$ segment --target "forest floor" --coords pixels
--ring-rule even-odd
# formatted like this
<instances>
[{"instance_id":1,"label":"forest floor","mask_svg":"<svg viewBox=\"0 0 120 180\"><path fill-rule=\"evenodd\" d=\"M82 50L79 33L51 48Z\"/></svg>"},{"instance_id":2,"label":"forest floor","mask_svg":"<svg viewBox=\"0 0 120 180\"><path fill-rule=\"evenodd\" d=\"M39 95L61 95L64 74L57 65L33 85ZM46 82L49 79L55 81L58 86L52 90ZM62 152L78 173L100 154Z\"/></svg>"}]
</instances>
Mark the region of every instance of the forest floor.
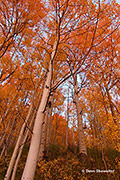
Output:
<instances>
[{"instance_id":1,"label":"forest floor","mask_svg":"<svg viewBox=\"0 0 120 180\"><path fill-rule=\"evenodd\" d=\"M49 156L42 161L39 161L37 167L35 176L34 180L119 180L120 178L120 163L119 154L116 150L108 149L105 151L104 156L104 160L103 157L102 152L95 148L93 149L88 148L88 157L86 162L85 163L81 163L78 155L78 149L72 147L67 150L67 151L62 147L58 145L51 145L50 149ZM8 150L8 156L6 157L7 161L6 163L4 156L0 161L0 180L3 180L5 175L6 167L8 166L11 155L13 149ZM25 147L20 161L19 164L16 177L16 180L20 180L20 179L24 166L28 150L28 147ZM103 170L107 172L105 172L101 171Z\"/></svg>"}]
</instances>

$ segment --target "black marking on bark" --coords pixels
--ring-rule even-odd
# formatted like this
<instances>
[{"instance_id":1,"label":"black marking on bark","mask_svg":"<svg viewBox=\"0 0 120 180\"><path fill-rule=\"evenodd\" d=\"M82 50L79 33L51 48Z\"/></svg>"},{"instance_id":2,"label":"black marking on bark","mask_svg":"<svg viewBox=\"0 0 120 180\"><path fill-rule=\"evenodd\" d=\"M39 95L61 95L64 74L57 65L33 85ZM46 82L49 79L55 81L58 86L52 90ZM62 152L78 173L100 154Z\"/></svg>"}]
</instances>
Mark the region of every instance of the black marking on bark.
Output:
<instances>
[{"instance_id":1,"label":"black marking on bark","mask_svg":"<svg viewBox=\"0 0 120 180\"><path fill-rule=\"evenodd\" d=\"M82 114L82 110L81 110L79 114Z\"/></svg>"},{"instance_id":2,"label":"black marking on bark","mask_svg":"<svg viewBox=\"0 0 120 180\"><path fill-rule=\"evenodd\" d=\"M33 131L26 125L25 129L26 127L31 133L32 135L33 133Z\"/></svg>"},{"instance_id":3,"label":"black marking on bark","mask_svg":"<svg viewBox=\"0 0 120 180\"><path fill-rule=\"evenodd\" d=\"M45 107L42 113L44 114L46 110L46 107Z\"/></svg>"},{"instance_id":4,"label":"black marking on bark","mask_svg":"<svg viewBox=\"0 0 120 180\"><path fill-rule=\"evenodd\" d=\"M44 114L46 110L49 100L50 94L47 99L47 101L44 109L42 113Z\"/></svg>"},{"instance_id":5,"label":"black marking on bark","mask_svg":"<svg viewBox=\"0 0 120 180\"><path fill-rule=\"evenodd\" d=\"M49 102L48 105L49 103L49 108L51 108L51 101L49 101Z\"/></svg>"},{"instance_id":6,"label":"black marking on bark","mask_svg":"<svg viewBox=\"0 0 120 180\"><path fill-rule=\"evenodd\" d=\"M75 93L78 94L80 92L78 91Z\"/></svg>"},{"instance_id":7,"label":"black marking on bark","mask_svg":"<svg viewBox=\"0 0 120 180\"><path fill-rule=\"evenodd\" d=\"M49 86L46 85L46 88L49 89Z\"/></svg>"},{"instance_id":8,"label":"black marking on bark","mask_svg":"<svg viewBox=\"0 0 120 180\"><path fill-rule=\"evenodd\" d=\"M75 91L76 96L79 92L80 91Z\"/></svg>"},{"instance_id":9,"label":"black marking on bark","mask_svg":"<svg viewBox=\"0 0 120 180\"><path fill-rule=\"evenodd\" d=\"M49 96L53 96L53 92L52 94L50 91Z\"/></svg>"}]
</instances>

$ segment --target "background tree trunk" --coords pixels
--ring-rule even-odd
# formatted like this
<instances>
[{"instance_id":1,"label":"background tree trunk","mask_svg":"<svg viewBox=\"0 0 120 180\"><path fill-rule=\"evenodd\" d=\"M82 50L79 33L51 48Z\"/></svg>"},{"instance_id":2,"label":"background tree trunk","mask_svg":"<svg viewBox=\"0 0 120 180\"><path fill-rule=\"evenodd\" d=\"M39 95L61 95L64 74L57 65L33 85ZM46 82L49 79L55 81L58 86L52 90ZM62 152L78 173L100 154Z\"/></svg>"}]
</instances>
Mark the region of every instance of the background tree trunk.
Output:
<instances>
[{"instance_id":1,"label":"background tree trunk","mask_svg":"<svg viewBox=\"0 0 120 180\"><path fill-rule=\"evenodd\" d=\"M74 90L75 96L74 94L75 98L75 102L77 115L78 123L78 133L79 149L79 153L81 161L85 161L87 157L87 151L84 138L83 122L82 121L82 109L80 107L79 99L78 95L77 80L77 75L75 75L74 78Z\"/></svg>"},{"instance_id":2,"label":"background tree trunk","mask_svg":"<svg viewBox=\"0 0 120 180\"><path fill-rule=\"evenodd\" d=\"M20 131L20 133L16 144L11 158L8 168L7 172L5 176L4 180L9 180L11 175L12 170L15 162L16 158L18 152L22 137L23 137L23 133L26 126L26 124L28 121L32 112L33 107L33 103L32 102L27 116L25 122L24 122Z\"/></svg>"},{"instance_id":3,"label":"background tree trunk","mask_svg":"<svg viewBox=\"0 0 120 180\"><path fill-rule=\"evenodd\" d=\"M28 130L31 129L35 118L36 111L34 111L32 118L29 125L29 129L27 128L25 135L22 142L21 143L20 148L19 146L19 150L16 161L15 160L15 165L14 166L12 175L11 180L15 180L16 173L19 161L23 150L24 144L25 146L26 140L27 138L29 133L32 133Z\"/></svg>"},{"instance_id":4,"label":"background tree trunk","mask_svg":"<svg viewBox=\"0 0 120 180\"><path fill-rule=\"evenodd\" d=\"M68 92L67 105L67 119L66 132L66 151L68 148L68 130L69 116L69 89L68 87Z\"/></svg>"}]
</instances>

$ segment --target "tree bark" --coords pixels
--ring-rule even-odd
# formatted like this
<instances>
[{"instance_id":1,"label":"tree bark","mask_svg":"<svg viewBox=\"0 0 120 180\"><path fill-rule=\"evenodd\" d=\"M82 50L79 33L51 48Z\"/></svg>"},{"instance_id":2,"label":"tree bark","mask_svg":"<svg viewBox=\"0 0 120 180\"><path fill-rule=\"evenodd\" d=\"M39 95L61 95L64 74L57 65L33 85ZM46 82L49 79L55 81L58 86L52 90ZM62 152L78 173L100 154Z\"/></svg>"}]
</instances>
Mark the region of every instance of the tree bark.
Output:
<instances>
[{"instance_id":1,"label":"tree bark","mask_svg":"<svg viewBox=\"0 0 120 180\"><path fill-rule=\"evenodd\" d=\"M49 107L47 107L47 108L44 120L42 126L42 133L41 137L42 135L41 140L40 149L39 156L39 160L43 160L45 147L45 138L46 132L45 134L47 123L48 115L49 111Z\"/></svg>"},{"instance_id":2,"label":"tree bark","mask_svg":"<svg viewBox=\"0 0 120 180\"><path fill-rule=\"evenodd\" d=\"M87 151L84 138L83 122L82 121L82 111L80 107L78 94L77 81L77 75L75 75L74 78L74 90L75 96L74 94L75 100L76 110L77 114L78 124L78 133L79 149L79 154L81 161L85 161L87 157Z\"/></svg>"},{"instance_id":3,"label":"tree bark","mask_svg":"<svg viewBox=\"0 0 120 180\"><path fill-rule=\"evenodd\" d=\"M46 144L46 156L48 156L50 144L51 132L52 121L51 123L52 119L53 105L54 98L53 95L50 99L51 104L49 108L50 108L49 116L48 120L47 129Z\"/></svg>"}]
</instances>

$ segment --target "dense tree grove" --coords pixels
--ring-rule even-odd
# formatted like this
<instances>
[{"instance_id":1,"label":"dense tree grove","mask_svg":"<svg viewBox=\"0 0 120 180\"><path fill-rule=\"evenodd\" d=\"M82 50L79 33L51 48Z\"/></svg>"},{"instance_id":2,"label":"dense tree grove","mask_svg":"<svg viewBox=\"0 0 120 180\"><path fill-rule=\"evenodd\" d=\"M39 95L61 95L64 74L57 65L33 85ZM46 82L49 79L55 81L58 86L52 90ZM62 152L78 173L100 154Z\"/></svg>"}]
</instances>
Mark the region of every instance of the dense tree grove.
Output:
<instances>
[{"instance_id":1,"label":"dense tree grove","mask_svg":"<svg viewBox=\"0 0 120 180\"><path fill-rule=\"evenodd\" d=\"M54 180L60 179L77 180L99 179L118 180L120 164L119 160L120 146L120 4L114 0L17 0L0 0L0 168L0 178L6 180L13 180L17 179L25 180L29 179Z\"/></svg>"}]
</instances>

